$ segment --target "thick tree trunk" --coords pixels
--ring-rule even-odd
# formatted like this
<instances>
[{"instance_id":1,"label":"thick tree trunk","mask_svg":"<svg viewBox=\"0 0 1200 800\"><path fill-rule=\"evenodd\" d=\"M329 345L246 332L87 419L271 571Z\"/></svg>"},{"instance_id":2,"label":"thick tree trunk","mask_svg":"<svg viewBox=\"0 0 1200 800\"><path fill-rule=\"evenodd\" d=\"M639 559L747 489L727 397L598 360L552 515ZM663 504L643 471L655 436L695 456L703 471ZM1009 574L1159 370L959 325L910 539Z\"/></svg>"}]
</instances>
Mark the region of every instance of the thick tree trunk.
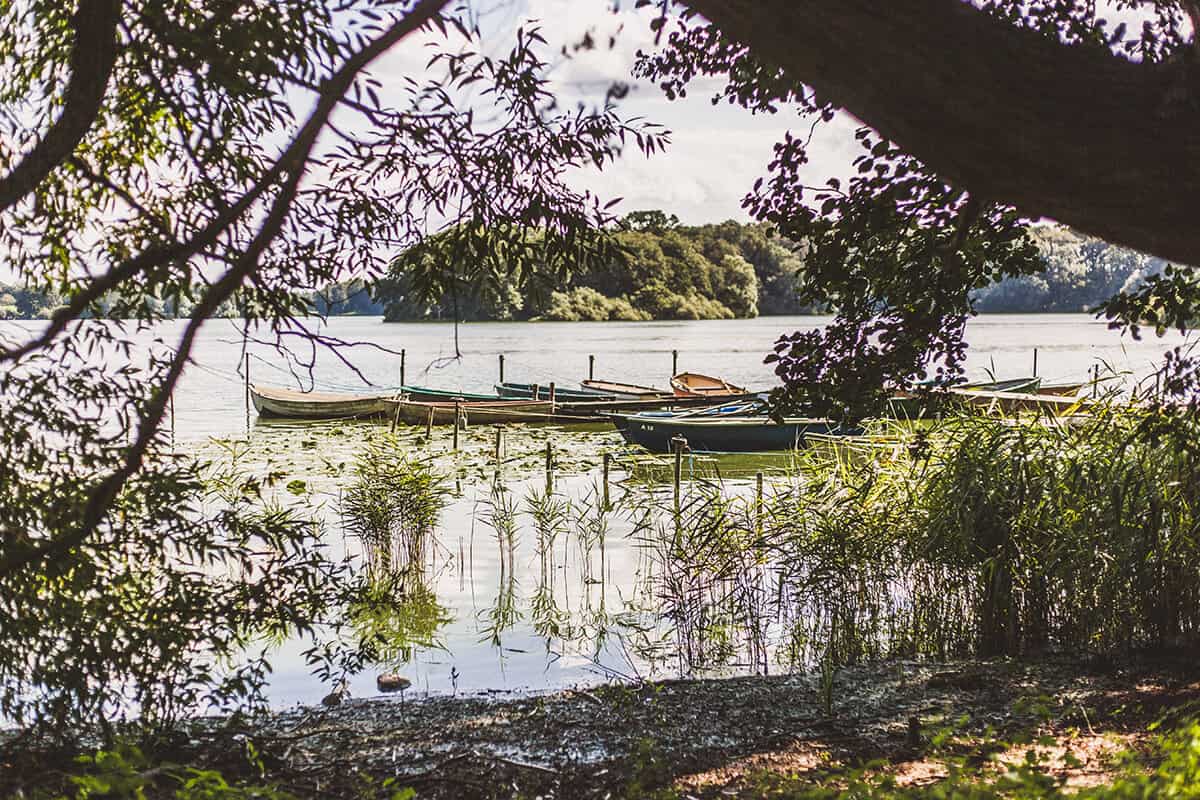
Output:
<instances>
[{"instance_id":1,"label":"thick tree trunk","mask_svg":"<svg viewBox=\"0 0 1200 800\"><path fill-rule=\"evenodd\" d=\"M780 67L913 154L945 178L983 198L1012 204L1026 214L1051 218L1107 240L1182 263L1200 265L1200 71L1185 64L1139 65L1095 47L1069 47L994 19L959 0L685 0L731 38L746 45L763 61Z\"/></svg>"},{"instance_id":2,"label":"thick tree trunk","mask_svg":"<svg viewBox=\"0 0 1200 800\"><path fill-rule=\"evenodd\" d=\"M64 95L62 113L43 138L7 175L0 179L0 211L7 209L29 194L52 171L70 156L91 127L99 114L119 52L117 30L121 8L120 0L81 0L72 20L75 37L70 60L70 79Z\"/></svg>"}]
</instances>

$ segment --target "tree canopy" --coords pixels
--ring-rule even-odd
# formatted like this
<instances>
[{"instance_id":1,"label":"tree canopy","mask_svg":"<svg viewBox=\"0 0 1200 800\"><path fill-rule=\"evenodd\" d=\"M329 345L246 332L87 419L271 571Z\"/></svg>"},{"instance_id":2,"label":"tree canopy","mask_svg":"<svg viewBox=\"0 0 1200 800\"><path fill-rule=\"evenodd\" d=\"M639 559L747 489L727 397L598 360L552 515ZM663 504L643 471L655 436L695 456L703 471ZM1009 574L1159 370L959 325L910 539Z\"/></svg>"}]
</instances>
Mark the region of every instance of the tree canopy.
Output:
<instances>
[{"instance_id":1,"label":"tree canopy","mask_svg":"<svg viewBox=\"0 0 1200 800\"><path fill-rule=\"evenodd\" d=\"M615 224L606 253L577 266L559 280L530 280L521 286L514 277L500 283L460 281L451 285L441 297L431 298L416 290L414 275L435 270L452 259L444 236L402 253L392 264L388 274L374 291L385 306L389 321L432 319L495 320L533 319L572 321L745 318L764 313L800 313L811 310L798 302L795 286L804 261L800 245L773 234L766 225L729 222L714 225L684 226L664 211L631 212ZM459 260L465 270L475 269ZM534 267L535 277L545 271Z\"/></svg>"},{"instance_id":2,"label":"tree canopy","mask_svg":"<svg viewBox=\"0 0 1200 800\"><path fill-rule=\"evenodd\" d=\"M626 146L655 151L663 133L648 123L624 120L609 102L590 108L559 109L545 84L544 40L536 29L522 29L502 48L483 48L471 8L448 0L244 3L233 0L156 0L144 3L28 0L0 6L0 253L16 283L59 300L46 326L0 332L0 650L0 715L13 722L80 731L134 711L153 723L207 703L218 708L260 701L265 662L241 656L261 636L308 634L313 662L330 674L358 658L322 635L343 625L345 570L327 554L312 519L277 502L263 481L222 473L172 450L163 421L202 325L236 295L247 340L283 346L300 339L339 352L342 343L306 327L311 291L349 278L380 275L393 254L444 228L456 231L458 247L495 247L514 270L536 251L538 264L560 271L599 247L597 234L610 220L599 201L568 186L562 177L572 168L604 166ZM367 71L380 55L419 32L439 42L417 70L385 93ZM191 309L177 339L143 346L156 321L182 306ZM103 315L131 322L91 325L83 318Z\"/></svg>"},{"instance_id":3,"label":"tree canopy","mask_svg":"<svg viewBox=\"0 0 1200 800\"><path fill-rule=\"evenodd\" d=\"M777 144L773 163L744 201L751 215L810 245L801 287L803 299L836 309L838 319L823 331L798 332L781 339L773 356L784 385L775 397L780 406L861 412L884 386L905 386L928 372L947 378L959 373L966 353L961 338L974 293L991 283L1033 275L1043 270L1028 232L1030 221L1046 216L1097 236L1185 264L1200 261L1200 243L1188 222L1200 184L1192 173L1196 158L1192 17L1200 18L1193 3L1173 0L1116 0L1108 10L1138 15L1139 26L1109 22L1097 3L939 0L881 4L855 0L815 0L724 3L693 0L680 18L659 20L667 46L643 56L637 71L677 97L699 76L722 76L726 82L718 97L758 113L799 111L800 131ZM862 121L855 177L811 187L802 178L812 129L844 111ZM1117 325L1129 326L1169 305L1171 325L1193 317L1200 306L1200 282L1186 269L1142 292L1118 297L1103 307Z\"/></svg>"}]
</instances>

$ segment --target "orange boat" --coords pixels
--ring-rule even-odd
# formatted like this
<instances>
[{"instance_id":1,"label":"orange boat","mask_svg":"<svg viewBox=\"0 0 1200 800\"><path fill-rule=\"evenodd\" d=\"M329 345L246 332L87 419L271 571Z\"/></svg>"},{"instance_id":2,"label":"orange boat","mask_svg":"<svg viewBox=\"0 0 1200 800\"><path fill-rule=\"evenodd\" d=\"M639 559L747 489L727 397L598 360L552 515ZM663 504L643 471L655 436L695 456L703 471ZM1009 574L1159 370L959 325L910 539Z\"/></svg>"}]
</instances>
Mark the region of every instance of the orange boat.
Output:
<instances>
[{"instance_id":1,"label":"orange boat","mask_svg":"<svg viewBox=\"0 0 1200 800\"><path fill-rule=\"evenodd\" d=\"M749 393L745 388L735 386L720 378L694 373L684 372L671 377L670 383L676 397L710 397L719 399L744 395Z\"/></svg>"}]
</instances>

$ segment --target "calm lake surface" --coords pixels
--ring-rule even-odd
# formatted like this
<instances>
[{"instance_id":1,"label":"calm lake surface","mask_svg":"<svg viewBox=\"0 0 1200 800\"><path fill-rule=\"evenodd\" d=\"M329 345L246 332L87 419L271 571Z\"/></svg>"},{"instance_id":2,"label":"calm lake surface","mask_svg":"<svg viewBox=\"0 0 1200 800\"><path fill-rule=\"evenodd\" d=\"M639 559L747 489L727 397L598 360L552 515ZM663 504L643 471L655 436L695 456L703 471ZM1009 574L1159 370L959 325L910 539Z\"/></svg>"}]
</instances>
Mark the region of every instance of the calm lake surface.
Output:
<instances>
[{"instance_id":1,"label":"calm lake surface","mask_svg":"<svg viewBox=\"0 0 1200 800\"><path fill-rule=\"evenodd\" d=\"M617 323L469 323L458 326L459 359L455 359L455 326L449 323L384 323L378 317L339 317L319 329L322 334L397 351L406 350L406 383L469 391L489 391L498 378L498 355L505 354L505 380L570 385L587 376L589 354L596 356L595 377L666 387L671 370L673 349L679 351L679 369L720 375L741 386L770 388L775 376L763 360L780 333L821 326L826 317L766 317L748 320ZM1150 335L1137 342L1109 331L1103 323L1083 314L1047 315L986 315L968 324L968 376L982 378L993 368L998 377L1029 375L1035 347L1038 351L1038 372L1049 381L1084 379L1097 362L1140 377L1150 373L1165 351L1185 341L1173 331L1161 340ZM239 327L233 321L215 320L204 330L194 356L198 366L188 372L176 398L177 427L180 438L245 432L243 389L239 368L242 341ZM400 356L361 345L349 352L349 358L371 383L385 387L399 384ZM321 388L363 390L368 388L352 371L329 353L317 353L313 375ZM277 354L268 347L250 345L252 381L296 386L295 379ZM171 323L160 332L169 343L180 323Z\"/></svg>"},{"instance_id":2,"label":"calm lake surface","mask_svg":"<svg viewBox=\"0 0 1200 800\"><path fill-rule=\"evenodd\" d=\"M413 680L416 693L547 690L596 683L614 678L728 674L788 669L777 661L751 664L736 648L717 663L695 664L683 656L656 577L662 570L638 506L667 501L662 488L614 475L616 508L604 514L598 505L601 454L628 452L619 436L600 427L581 432L540 427L511 431L500 495L492 485L492 431L480 428L464 432L459 454L451 453L448 429L426 444L414 430L401 431L403 446L431 459L447 478L448 496L420 581L427 595L423 606L365 620L398 641L388 662L350 680L354 696L373 696L376 673L395 669ZM505 380L573 385L587 375L589 355L595 355L596 377L666 387L676 349L680 369L719 375L751 388L770 388L774 374L761 362L780 333L822 325L820 316L727 321L624 323L469 323L457 327L449 323L383 324L380 318L332 318L319 332L357 345L345 355L375 387L399 384L400 357L387 351L406 350L406 383L487 392L498 379L498 355L505 354ZM175 400L176 447L211 459L229 458L227 440L243 441L238 461L247 471L277 469L306 486L298 501L324 519L334 553L358 554L358 544L344 532L337 506L354 461L369 441L387 430L383 423L272 423L246 419L240 327L232 321L215 320L204 330ZM1086 315L989 315L968 324L969 377L1027 375L1038 349L1038 373L1050 381L1085 380L1097 362L1131 381L1151 373L1165 351L1186 341L1177 334L1135 341L1120 337ZM278 706L317 702L330 689L313 678L301 655L305 642L275 644L271 697ZM366 390L371 388L332 353L297 353L313 367L292 365L304 385L330 390ZM250 344L252 382L296 387L298 380L280 355L265 345ZM560 456L553 497L559 502L551 523L535 514L545 486L542 455L548 440ZM431 645L406 647L405 640L415 628L425 632ZM170 343L183 324L173 321L156 332ZM740 491L736 465L726 465L732 491ZM506 513L512 534L497 530Z\"/></svg>"}]
</instances>

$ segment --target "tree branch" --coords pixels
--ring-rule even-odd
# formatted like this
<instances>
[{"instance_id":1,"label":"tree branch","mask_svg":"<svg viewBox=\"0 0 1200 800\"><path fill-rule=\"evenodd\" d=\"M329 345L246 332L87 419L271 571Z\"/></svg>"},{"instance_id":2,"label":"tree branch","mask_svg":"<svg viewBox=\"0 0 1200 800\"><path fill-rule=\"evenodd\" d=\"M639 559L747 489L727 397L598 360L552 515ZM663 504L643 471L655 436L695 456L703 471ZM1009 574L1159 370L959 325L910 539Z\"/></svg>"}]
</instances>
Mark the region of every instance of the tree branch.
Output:
<instances>
[{"instance_id":1,"label":"tree branch","mask_svg":"<svg viewBox=\"0 0 1200 800\"><path fill-rule=\"evenodd\" d=\"M98 527L130 478L140 469L151 443L163 420L168 403L188 359L197 333L210 316L258 267L260 258L281 230L289 213L317 138L342 95L349 89L359 72L377 57L436 16L449 0L420 0L404 18L353 56L332 76L324 82L314 110L278 164L287 175L254 239L229 270L208 289L192 313L163 382L153 396L138 426L136 438L130 446L120 467L103 480L92 494L77 528L58 538L46 540L37 547L9 555L0 562L0 575L8 575L81 545Z\"/></svg>"},{"instance_id":2,"label":"tree branch","mask_svg":"<svg viewBox=\"0 0 1200 800\"><path fill-rule=\"evenodd\" d=\"M1013 205L1026 215L1049 217L1101 238L1187 264L1200 264L1200 229L1195 222L1200 203L1200 109L1194 89L1181 99L1179 88L1197 85L1188 63L1137 64L1096 46L1068 46L994 18L960 0L684 0L732 39L746 45L761 61L778 67L851 113L952 182L990 200Z\"/></svg>"},{"instance_id":3,"label":"tree branch","mask_svg":"<svg viewBox=\"0 0 1200 800\"><path fill-rule=\"evenodd\" d=\"M72 154L99 115L119 51L116 33L121 11L120 0L80 0L79 6L72 18L75 39L70 58L70 79L65 93L63 111L41 140L0 183L0 213L14 205L29 193L59 165Z\"/></svg>"}]
</instances>

